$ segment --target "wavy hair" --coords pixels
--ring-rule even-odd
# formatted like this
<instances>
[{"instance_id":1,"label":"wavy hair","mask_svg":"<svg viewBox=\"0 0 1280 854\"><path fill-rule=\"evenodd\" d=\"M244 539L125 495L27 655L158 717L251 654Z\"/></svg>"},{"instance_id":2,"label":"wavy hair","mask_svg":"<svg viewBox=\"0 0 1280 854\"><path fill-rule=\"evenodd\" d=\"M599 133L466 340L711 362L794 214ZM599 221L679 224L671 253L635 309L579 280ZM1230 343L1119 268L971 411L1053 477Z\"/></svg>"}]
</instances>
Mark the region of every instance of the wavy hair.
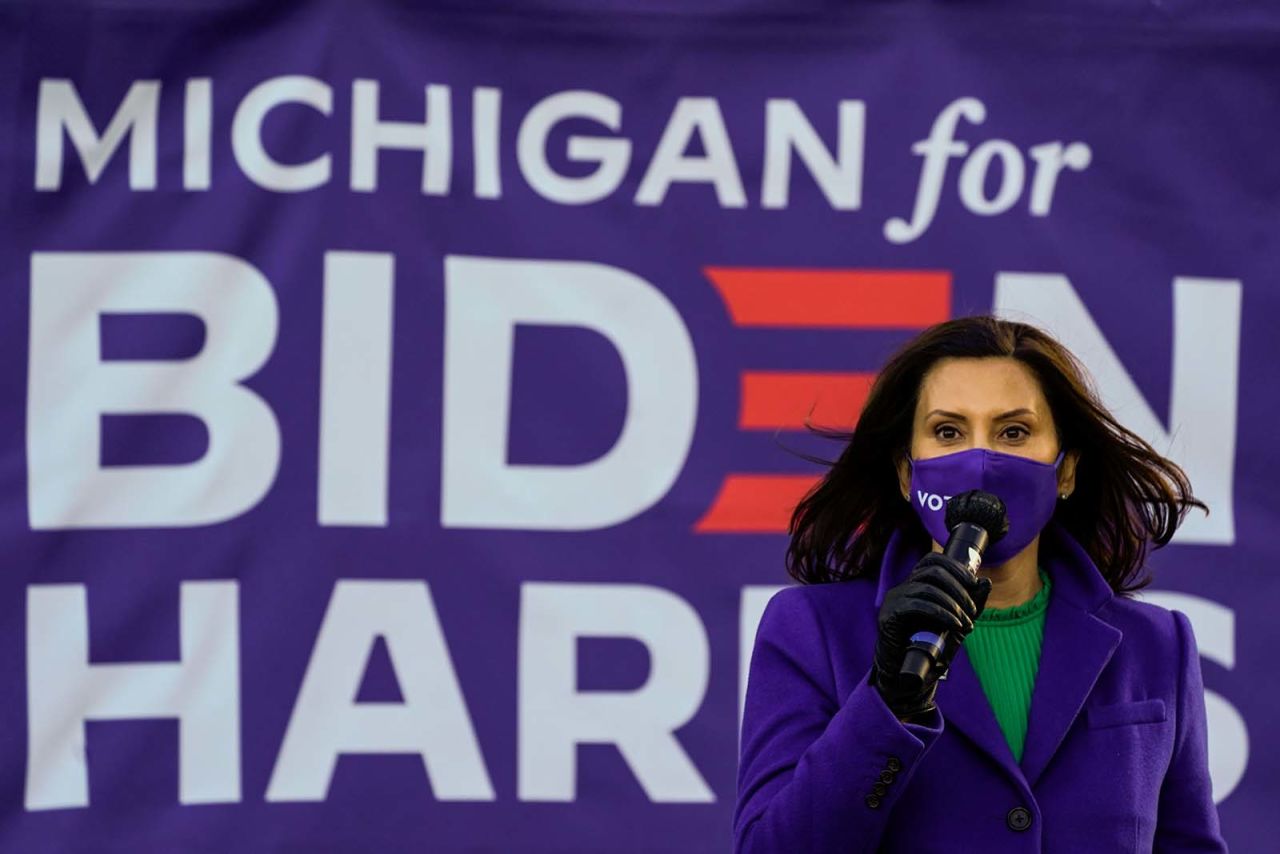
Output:
<instances>
[{"instance_id":1,"label":"wavy hair","mask_svg":"<svg viewBox=\"0 0 1280 854\"><path fill-rule=\"evenodd\" d=\"M1117 594L1140 589L1152 580L1144 568L1148 547L1167 544L1191 507L1208 508L1192 495L1189 479L1182 469L1116 420L1101 402L1083 366L1061 343L1034 326L983 315L953 319L926 329L894 355L878 374L852 433L811 426L811 432L848 443L821 480L796 506L790 519L786 569L799 583L824 583L876 575L890 536L899 529L925 552L931 539L900 491L896 465L909 453L915 410L923 378L938 360L949 357L968 358L1009 357L1027 366L1038 379L1056 426L1061 448L1080 452L1072 499L1059 502L1053 517L1080 543Z\"/></svg>"}]
</instances>

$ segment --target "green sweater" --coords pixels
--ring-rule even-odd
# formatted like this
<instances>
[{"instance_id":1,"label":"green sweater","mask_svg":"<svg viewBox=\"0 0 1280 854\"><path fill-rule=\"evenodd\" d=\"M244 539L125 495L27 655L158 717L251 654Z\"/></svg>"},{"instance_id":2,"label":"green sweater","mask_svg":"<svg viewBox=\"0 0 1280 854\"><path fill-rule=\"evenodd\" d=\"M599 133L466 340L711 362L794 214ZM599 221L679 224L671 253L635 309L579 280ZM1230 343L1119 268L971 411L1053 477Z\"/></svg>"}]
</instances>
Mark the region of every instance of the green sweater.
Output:
<instances>
[{"instance_id":1,"label":"green sweater","mask_svg":"<svg viewBox=\"0 0 1280 854\"><path fill-rule=\"evenodd\" d=\"M1041 568L1039 573L1044 587L1032 599L1019 605L1001 609L988 608L978 617L973 631L964 643L964 647L994 712L995 716L1016 760L1021 762L1027 729L1028 714L1040 659L1044 622L1051 586L1049 578Z\"/></svg>"}]
</instances>

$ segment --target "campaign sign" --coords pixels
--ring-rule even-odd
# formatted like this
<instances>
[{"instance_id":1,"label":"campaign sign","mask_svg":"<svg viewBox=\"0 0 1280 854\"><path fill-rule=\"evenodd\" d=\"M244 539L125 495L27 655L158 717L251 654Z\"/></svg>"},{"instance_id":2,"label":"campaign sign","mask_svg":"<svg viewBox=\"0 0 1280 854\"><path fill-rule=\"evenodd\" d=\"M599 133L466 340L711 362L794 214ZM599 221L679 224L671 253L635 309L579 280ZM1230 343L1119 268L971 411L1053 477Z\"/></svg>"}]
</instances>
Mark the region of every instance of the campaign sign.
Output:
<instances>
[{"instance_id":1,"label":"campaign sign","mask_svg":"<svg viewBox=\"0 0 1280 854\"><path fill-rule=\"evenodd\" d=\"M990 312L1043 324L1080 356L1121 421L1184 467L1210 514L1192 513L1171 545L1149 556L1156 583L1141 595L1191 617L1203 662L1214 790L1226 836L1236 850L1262 850L1275 833L1280 740L1273 727L1280 577L1272 571L1279 471L1277 194L1280 184L1279 16L1259 3L929 4L495 0L462 4L129 0L0 2L0 396L0 681L0 847L7 851L708 851L729 849L744 676L761 609L782 584L788 513L840 447L806 432L806 424L850 429L879 366L917 331L948 317Z\"/></svg>"}]
</instances>

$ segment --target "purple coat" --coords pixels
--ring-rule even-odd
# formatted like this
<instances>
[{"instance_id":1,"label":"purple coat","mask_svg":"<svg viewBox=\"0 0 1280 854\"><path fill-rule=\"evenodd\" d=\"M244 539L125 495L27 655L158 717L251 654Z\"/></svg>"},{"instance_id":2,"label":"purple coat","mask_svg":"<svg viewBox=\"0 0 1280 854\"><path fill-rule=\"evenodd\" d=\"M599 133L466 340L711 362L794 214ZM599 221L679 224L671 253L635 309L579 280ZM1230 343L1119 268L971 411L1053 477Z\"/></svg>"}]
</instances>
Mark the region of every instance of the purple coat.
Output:
<instances>
[{"instance_id":1,"label":"purple coat","mask_svg":"<svg viewBox=\"0 0 1280 854\"><path fill-rule=\"evenodd\" d=\"M1204 696L1198 655L1189 622L1183 614L1114 595L1081 546L1054 525L1042 538L1042 565L1053 581L1022 763L1016 763L962 647L936 694L938 709L927 724L901 724L869 682L878 608L887 589L905 579L919 555L906 554L898 537L891 541L878 579L786 588L771 599L760 622L750 667L743 722L734 827L736 852L985 852L1225 852L1208 773Z\"/></svg>"}]
</instances>

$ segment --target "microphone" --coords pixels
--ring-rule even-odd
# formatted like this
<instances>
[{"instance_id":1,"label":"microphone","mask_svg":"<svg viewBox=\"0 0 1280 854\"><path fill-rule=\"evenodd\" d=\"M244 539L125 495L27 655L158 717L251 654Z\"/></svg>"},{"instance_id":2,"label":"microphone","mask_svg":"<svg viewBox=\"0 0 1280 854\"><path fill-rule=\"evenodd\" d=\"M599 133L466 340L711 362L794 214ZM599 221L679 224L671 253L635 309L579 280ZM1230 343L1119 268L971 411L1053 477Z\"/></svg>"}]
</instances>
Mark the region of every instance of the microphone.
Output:
<instances>
[{"instance_id":1,"label":"microphone","mask_svg":"<svg viewBox=\"0 0 1280 854\"><path fill-rule=\"evenodd\" d=\"M988 545L997 541L1005 535L1009 529L1006 507L998 496L979 490L972 490L948 499L946 506L945 525L950 532L942 554L963 564L975 578L981 564L982 553ZM911 636L899 677L908 690L920 690L930 669L937 664L948 639L948 632L918 631Z\"/></svg>"}]
</instances>

